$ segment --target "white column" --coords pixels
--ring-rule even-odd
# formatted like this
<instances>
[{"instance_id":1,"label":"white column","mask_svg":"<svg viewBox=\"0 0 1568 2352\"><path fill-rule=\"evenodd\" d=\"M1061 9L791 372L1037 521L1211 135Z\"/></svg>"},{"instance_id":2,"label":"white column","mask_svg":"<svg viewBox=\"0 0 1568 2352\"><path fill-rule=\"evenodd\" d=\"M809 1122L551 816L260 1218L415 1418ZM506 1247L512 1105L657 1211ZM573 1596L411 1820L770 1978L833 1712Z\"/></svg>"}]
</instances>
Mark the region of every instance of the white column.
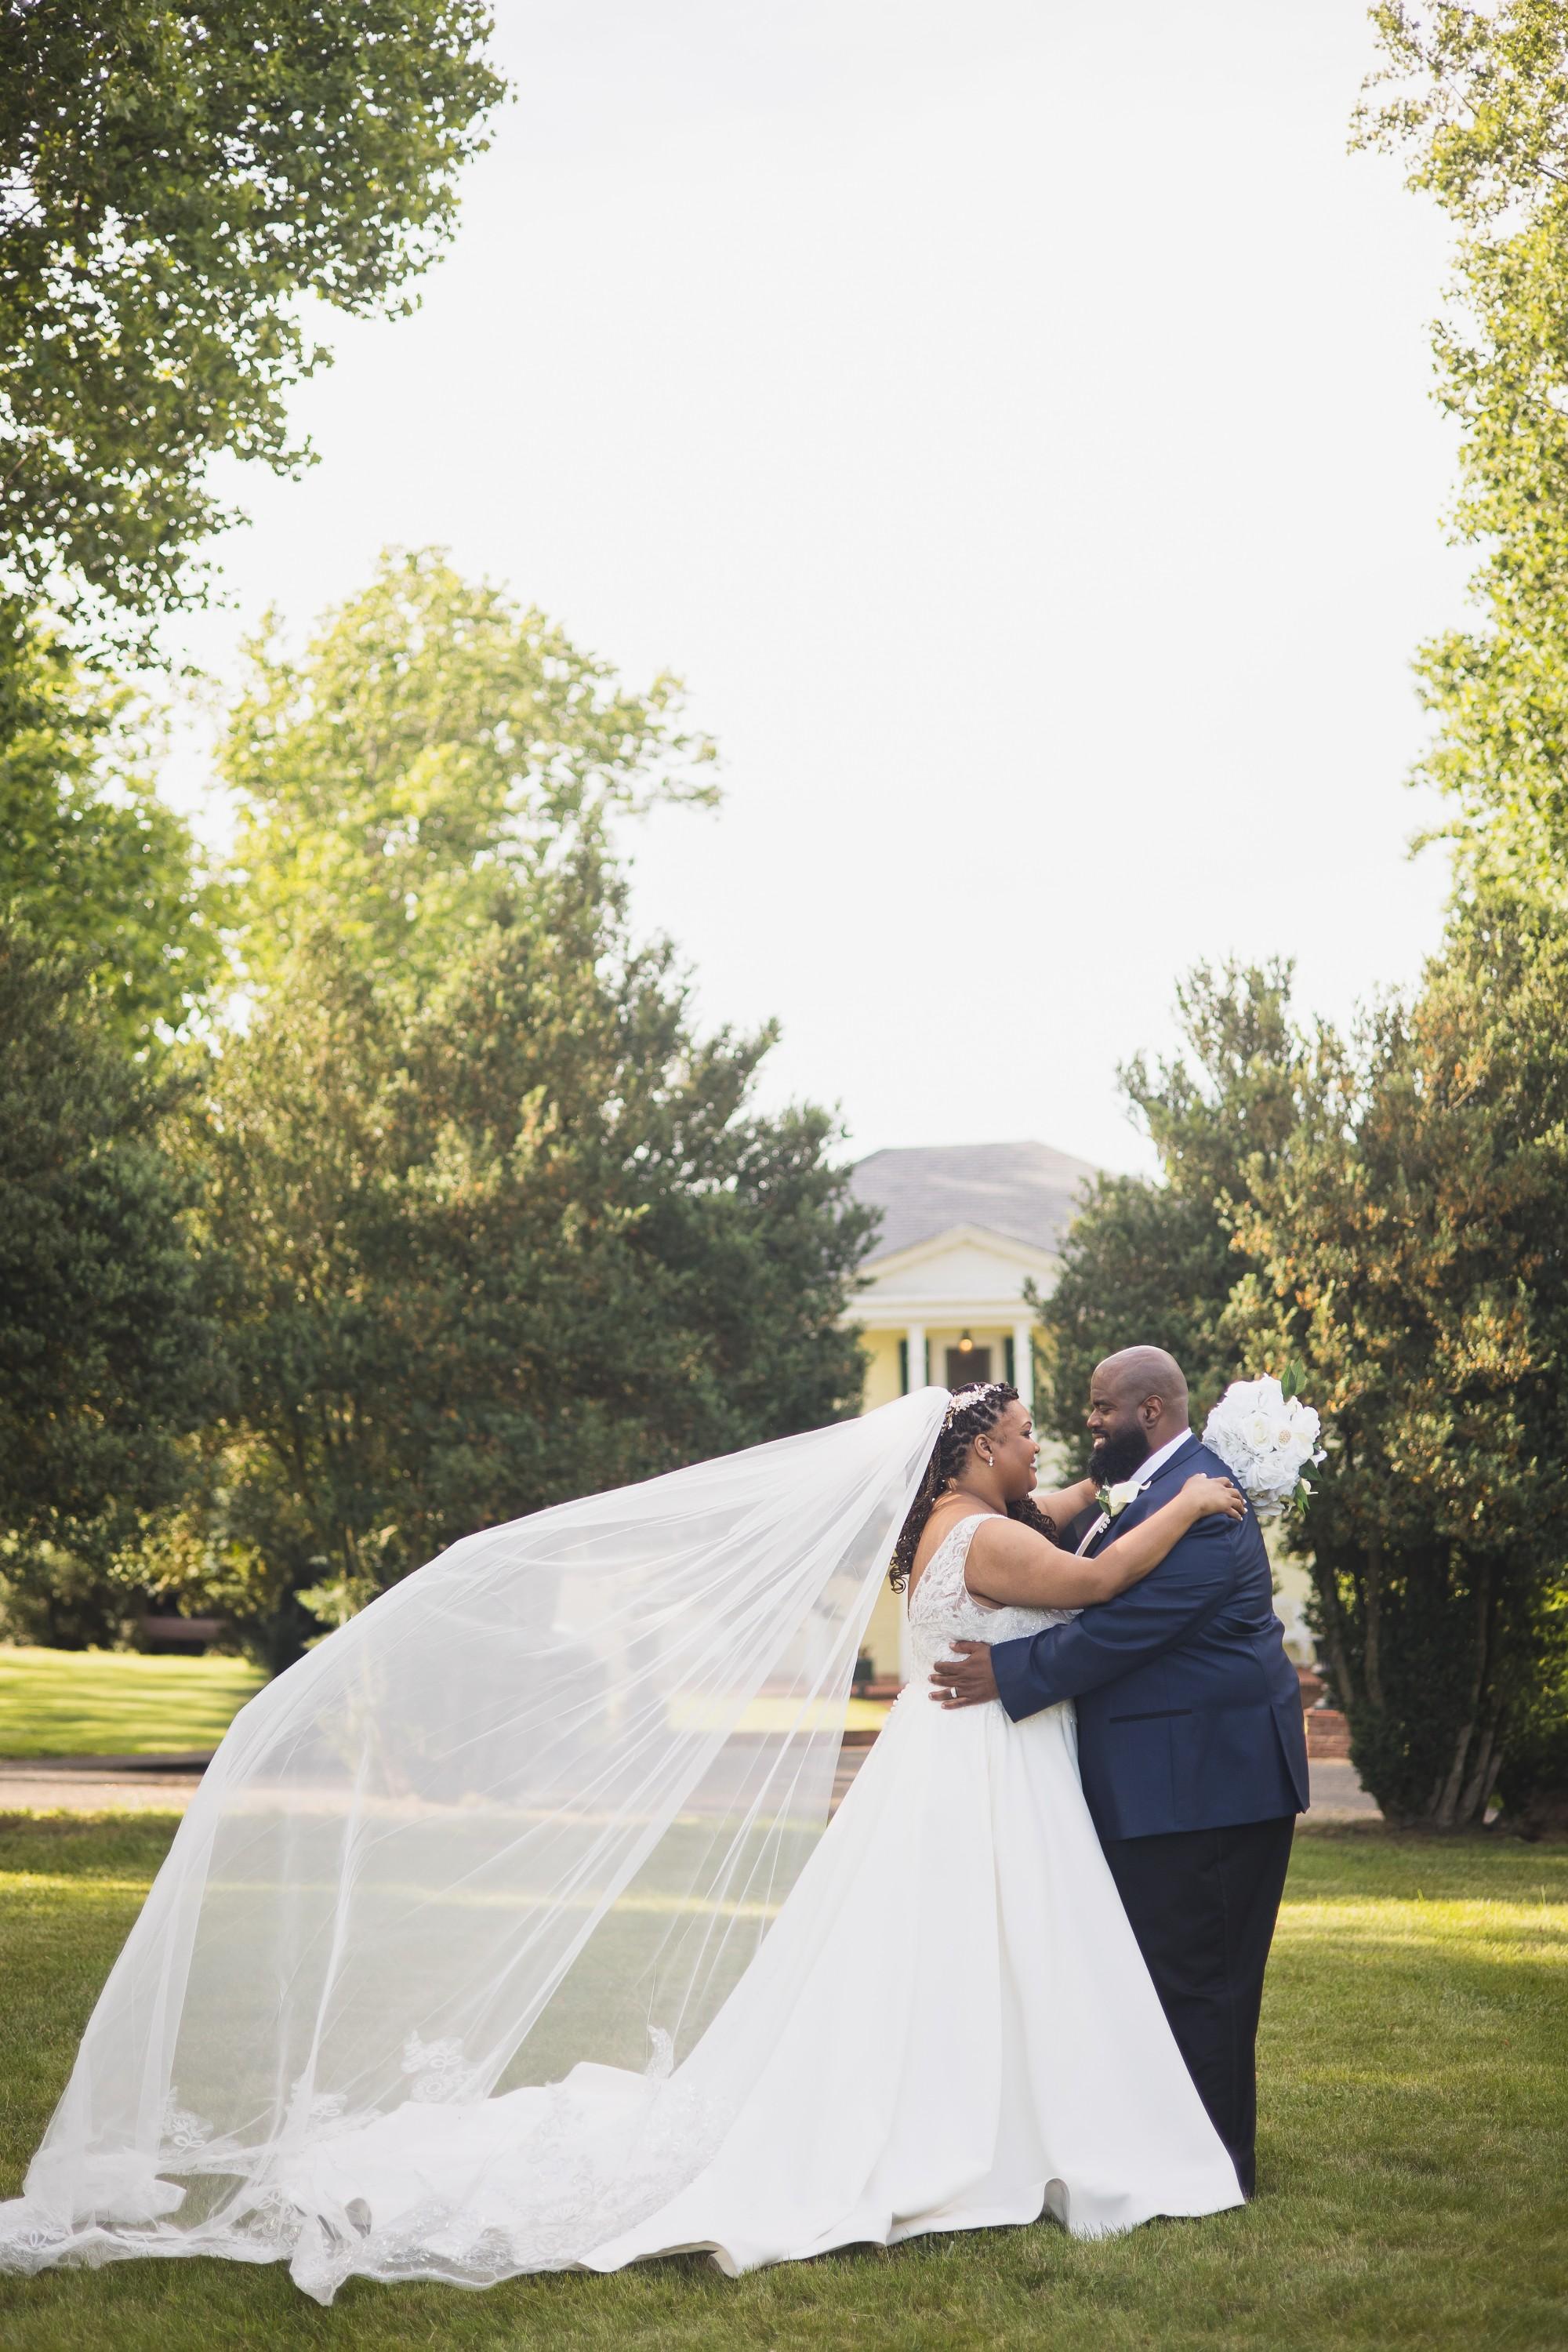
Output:
<instances>
[{"instance_id":1,"label":"white column","mask_svg":"<svg viewBox=\"0 0 1568 2352\"><path fill-rule=\"evenodd\" d=\"M1032 1325L1027 1320L1015 1323L1013 1332L1014 1383L1024 1404L1032 1413L1034 1400Z\"/></svg>"}]
</instances>

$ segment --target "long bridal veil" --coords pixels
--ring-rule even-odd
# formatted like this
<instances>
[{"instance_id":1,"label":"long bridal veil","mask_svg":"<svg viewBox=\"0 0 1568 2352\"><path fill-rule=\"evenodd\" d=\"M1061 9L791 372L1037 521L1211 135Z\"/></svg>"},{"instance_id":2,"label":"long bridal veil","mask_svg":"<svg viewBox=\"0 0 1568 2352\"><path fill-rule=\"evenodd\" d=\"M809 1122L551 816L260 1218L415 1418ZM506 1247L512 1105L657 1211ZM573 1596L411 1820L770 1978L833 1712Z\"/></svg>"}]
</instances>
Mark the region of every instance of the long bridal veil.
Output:
<instances>
[{"instance_id":1,"label":"long bridal veil","mask_svg":"<svg viewBox=\"0 0 1568 2352\"><path fill-rule=\"evenodd\" d=\"M437 2112L531 2086L540 2152L525 2194L511 2177L505 2255L454 2247L449 2273L471 2278L570 2262L672 2192L706 2144L690 2116L660 2116L660 2095L749 1961L825 1826L854 1661L891 1546L935 1440L948 1392L927 1388L867 1416L563 1506L462 1540L331 1635L241 1710L210 1768L89 2021L70 2080L16 2201L0 2208L0 2265L206 2253L292 2262L300 2283L329 2290L364 2218L310 2190L312 2150L417 2101ZM573 2126L570 2164L561 2162L566 2079L633 2085L608 2137Z\"/></svg>"}]
</instances>

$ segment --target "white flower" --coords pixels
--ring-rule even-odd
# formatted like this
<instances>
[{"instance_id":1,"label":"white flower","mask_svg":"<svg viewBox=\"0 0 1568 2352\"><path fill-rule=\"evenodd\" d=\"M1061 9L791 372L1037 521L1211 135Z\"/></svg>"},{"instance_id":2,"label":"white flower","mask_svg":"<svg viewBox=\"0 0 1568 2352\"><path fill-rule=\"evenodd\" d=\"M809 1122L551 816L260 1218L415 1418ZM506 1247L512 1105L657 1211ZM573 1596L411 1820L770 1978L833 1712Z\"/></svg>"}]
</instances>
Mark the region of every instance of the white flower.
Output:
<instances>
[{"instance_id":1,"label":"white flower","mask_svg":"<svg viewBox=\"0 0 1568 2352\"><path fill-rule=\"evenodd\" d=\"M1117 1483L1110 1486L1106 1492L1103 1506L1109 1517L1115 1518L1141 1492L1141 1483L1135 1479Z\"/></svg>"},{"instance_id":2,"label":"white flower","mask_svg":"<svg viewBox=\"0 0 1568 2352\"><path fill-rule=\"evenodd\" d=\"M1205 1443L1219 1456L1262 1517L1275 1517L1299 1491L1304 1466L1325 1458L1318 1442L1321 1425L1318 1413L1297 1398L1285 1399L1279 1381L1268 1376L1255 1381L1235 1381L1211 1413L1204 1433Z\"/></svg>"}]
</instances>

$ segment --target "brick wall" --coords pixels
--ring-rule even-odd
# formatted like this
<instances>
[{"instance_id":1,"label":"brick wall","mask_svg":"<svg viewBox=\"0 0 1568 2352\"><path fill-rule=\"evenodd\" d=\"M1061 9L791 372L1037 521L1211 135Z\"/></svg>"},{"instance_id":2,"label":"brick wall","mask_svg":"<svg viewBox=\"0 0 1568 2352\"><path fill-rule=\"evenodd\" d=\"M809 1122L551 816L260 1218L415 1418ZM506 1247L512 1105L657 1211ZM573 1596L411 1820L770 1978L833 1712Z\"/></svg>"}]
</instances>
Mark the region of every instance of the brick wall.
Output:
<instances>
[{"instance_id":1,"label":"brick wall","mask_svg":"<svg viewBox=\"0 0 1568 2352\"><path fill-rule=\"evenodd\" d=\"M1342 1712L1324 1704L1322 1679L1311 1668L1299 1667L1309 1760L1347 1759L1351 1751L1348 1724Z\"/></svg>"}]
</instances>

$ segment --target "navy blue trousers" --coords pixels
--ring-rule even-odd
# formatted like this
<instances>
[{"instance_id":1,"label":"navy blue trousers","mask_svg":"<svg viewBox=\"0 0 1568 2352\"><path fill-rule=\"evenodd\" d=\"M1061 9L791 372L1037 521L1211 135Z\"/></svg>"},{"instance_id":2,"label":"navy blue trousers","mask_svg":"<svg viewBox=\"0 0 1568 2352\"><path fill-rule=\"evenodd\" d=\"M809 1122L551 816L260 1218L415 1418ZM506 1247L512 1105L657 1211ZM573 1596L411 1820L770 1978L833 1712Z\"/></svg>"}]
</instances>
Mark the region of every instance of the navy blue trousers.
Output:
<instances>
[{"instance_id":1,"label":"navy blue trousers","mask_svg":"<svg viewBox=\"0 0 1568 2352\"><path fill-rule=\"evenodd\" d=\"M1256 2045L1264 1974L1287 1871L1296 1821L1290 1815L1234 1826L1109 1841L1103 1848L1128 1917L1179 2048L1216 2131L1235 2162L1240 2189L1250 2199L1256 2187Z\"/></svg>"}]
</instances>

